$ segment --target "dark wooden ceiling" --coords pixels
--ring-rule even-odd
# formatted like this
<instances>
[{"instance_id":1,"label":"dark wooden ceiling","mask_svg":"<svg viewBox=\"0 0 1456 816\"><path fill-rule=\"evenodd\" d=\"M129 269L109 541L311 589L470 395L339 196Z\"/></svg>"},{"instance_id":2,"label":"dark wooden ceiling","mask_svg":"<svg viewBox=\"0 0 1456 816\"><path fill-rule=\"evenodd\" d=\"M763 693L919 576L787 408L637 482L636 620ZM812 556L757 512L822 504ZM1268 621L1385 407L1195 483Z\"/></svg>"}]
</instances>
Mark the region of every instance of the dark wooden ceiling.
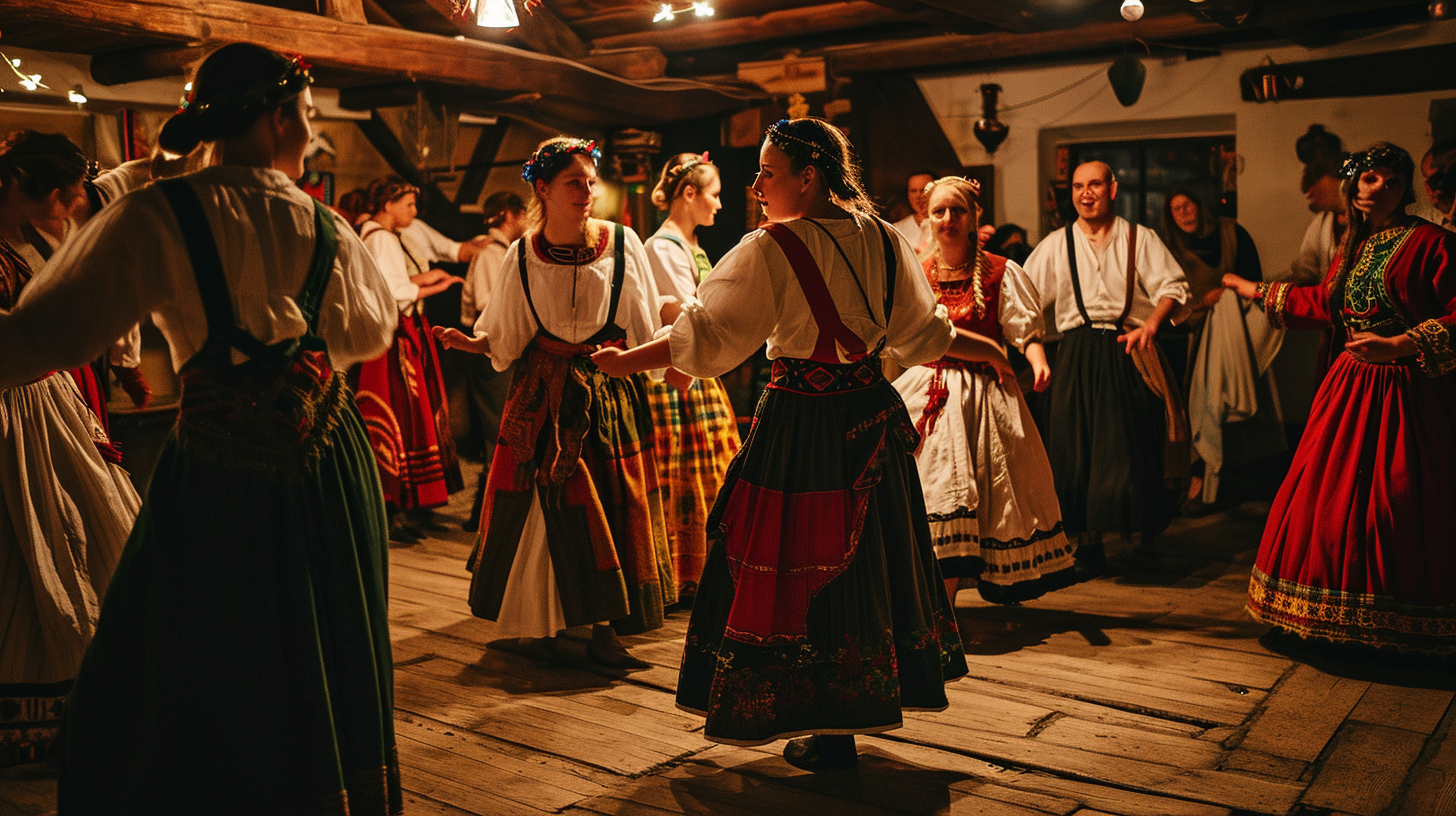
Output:
<instances>
[{"instance_id":1,"label":"dark wooden ceiling","mask_svg":"<svg viewBox=\"0 0 1456 816\"><path fill-rule=\"evenodd\" d=\"M510 32L480 28L454 14L452 0L6 0L0 10L0 44L93 55L97 81L114 82L179 73L208 44L241 40L304 54L317 64L320 83L343 89L347 103L370 108L418 86L467 110L598 126L660 123L739 110L766 98L764 91L735 79L738 64L792 56L823 57L829 76L1053 62L1119 52L1138 40L1166 53L1189 48L1192 55L1250 40L1316 46L1336 42L1347 33L1427 20L1427 0L1147 0L1144 19L1131 24L1119 16L1119 0L712 0L712 18L681 14L669 23L652 22L661 0L544 0Z\"/></svg>"}]
</instances>

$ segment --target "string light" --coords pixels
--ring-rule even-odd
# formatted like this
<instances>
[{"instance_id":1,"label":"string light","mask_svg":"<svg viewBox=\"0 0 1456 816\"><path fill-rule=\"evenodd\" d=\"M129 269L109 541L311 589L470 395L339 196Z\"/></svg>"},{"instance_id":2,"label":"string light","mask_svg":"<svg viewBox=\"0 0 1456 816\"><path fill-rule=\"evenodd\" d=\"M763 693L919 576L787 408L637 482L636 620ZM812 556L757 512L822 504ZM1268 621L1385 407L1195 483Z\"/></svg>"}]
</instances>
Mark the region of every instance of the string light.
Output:
<instances>
[{"instance_id":1,"label":"string light","mask_svg":"<svg viewBox=\"0 0 1456 816\"><path fill-rule=\"evenodd\" d=\"M716 14L710 0L696 0L680 7L670 3L662 3L653 19L654 23L668 22L673 20L676 15L690 12L697 17L710 17Z\"/></svg>"},{"instance_id":2,"label":"string light","mask_svg":"<svg viewBox=\"0 0 1456 816\"><path fill-rule=\"evenodd\" d=\"M74 104L81 105L86 103L88 99L84 94L82 87L79 84L68 90L67 95L68 101Z\"/></svg>"},{"instance_id":3,"label":"string light","mask_svg":"<svg viewBox=\"0 0 1456 816\"><path fill-rule=\"evenodd\" d=\"M20 70L21 59L17 58L11 59L0 53L0 57L15 75L20 85L28 91L34 91L41 88L49 90L49 86L45 85L40 74L25 74Z\"/></svg>"}]
</instances>

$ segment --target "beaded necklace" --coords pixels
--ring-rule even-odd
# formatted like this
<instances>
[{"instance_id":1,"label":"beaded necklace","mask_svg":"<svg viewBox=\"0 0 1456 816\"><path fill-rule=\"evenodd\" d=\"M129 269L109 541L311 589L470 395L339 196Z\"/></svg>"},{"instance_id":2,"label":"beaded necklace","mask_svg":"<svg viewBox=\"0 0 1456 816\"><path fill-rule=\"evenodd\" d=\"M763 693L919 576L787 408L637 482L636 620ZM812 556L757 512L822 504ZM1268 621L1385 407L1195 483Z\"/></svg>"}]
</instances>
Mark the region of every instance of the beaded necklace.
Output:
<instances>
[{"instance_id":1,"label":"beaded necklace","mask_svg":"<svg viewBox=\"0 0 1456 816\"><path fill-rule=\"evenodd\" d=\"M973 261L953 267L942 266L938 257L933 262L933 267L928 276L938 301L944 304L952 317L958 319L972 314L976 319L984 319L986 312L986 302L983 284L983 271L984 265L981 252L977 251ZM945 280L938 279L941 272L956 272L964 269L971 266L971 273L968 278Z\"/></svg>"}]
</instances>

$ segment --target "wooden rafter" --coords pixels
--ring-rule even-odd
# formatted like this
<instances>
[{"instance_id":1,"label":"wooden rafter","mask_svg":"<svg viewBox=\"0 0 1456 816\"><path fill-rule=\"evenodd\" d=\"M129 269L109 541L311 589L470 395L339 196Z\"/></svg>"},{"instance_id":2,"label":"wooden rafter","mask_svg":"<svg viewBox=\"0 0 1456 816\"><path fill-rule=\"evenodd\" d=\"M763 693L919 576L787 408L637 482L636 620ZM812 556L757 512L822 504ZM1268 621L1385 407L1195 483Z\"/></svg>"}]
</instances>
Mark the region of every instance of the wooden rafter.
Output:
<instances>
[{"instance_id":1,"label":"wooden rafter","mask_svg":"<svg viewBox=\"0 0 1456 816\"><path fill-rule=\"evenodd\" d=\"M1031 31L1035 18L1034 13L1021 4L999 0L919 0L925 5L1004 30L1021 33Z\"/></svg>"},{"instance_id":2,"label":"wooden rafter","mask_svg":"<svg viewBox=\"0 0 1456 816\"><path fill-rule=\"evenodd\" d=\"M597 38L591 42L596 48L614 48L636 46L655 46L667 52L680 52L739 45L760 40L792 38L835 31L905 22L903 16L867 0L853 0L849 2L835 2L771 12L758 16L694 21L670 28Z\"/></svg>"},{"instance_id":3,"label":"wooden rafter","mask_svg":"<svg viewBox=\"0 0 1456 816\"><path fill-rule=\"evenodd\" d=\"M754 96L743 88L680 80L629 81L565 60L492 43L455 39L378 26L344 23L319 15L283 10L232 0L75 0L61 5L51 0L7 0L6 18L49 27L100 30L147 39L186 42L250 42L284 52L305 54L315 64L375 75L381 80L400 77L489 90L499 94L543 93L539 103L550 113L593 112L589 125L652 124L719 114L747 106Z\"/></svg>"}]
</instances>

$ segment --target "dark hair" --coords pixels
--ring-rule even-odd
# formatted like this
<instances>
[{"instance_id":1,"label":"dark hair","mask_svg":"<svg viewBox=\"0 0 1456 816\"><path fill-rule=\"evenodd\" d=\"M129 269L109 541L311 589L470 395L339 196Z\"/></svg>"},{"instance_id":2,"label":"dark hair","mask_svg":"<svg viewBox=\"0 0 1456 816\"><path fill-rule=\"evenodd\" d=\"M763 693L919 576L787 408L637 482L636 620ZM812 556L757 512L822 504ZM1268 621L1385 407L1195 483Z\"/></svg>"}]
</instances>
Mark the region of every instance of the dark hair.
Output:
<instances>
[{"instance_id":1,"label":"dark hair","mask_svg":"<svg viewBox=\"0 0 1456 816\"><path fill-rule=\"evenodd\" d=\"M1167 192L1161 215L1161 228L1165 242L1171 246L1186 248L1186 234L1175 222L1172 212L1172 204L1175 197L1182 196L1188 198L1199 210L1198 224L1193 235L1201 238L1212 234L1218 223L1216 217L1204 203L1202 196L1191 188L1183 187L1174 187Z\"/></svg>"},{"instance_id":2,"label":"dark hair","mask_svg":"<svg viewBox=\"0 0 1456 816\"><path fill-rule=\"evenodd\" d=\"M689 182L696 189L700 191L707 187L713 176L717 174L717 168L707 159L707 154L681 153L669 159L662 169L657 182L651 194L651 201L660 210L668 210Z\"/></svg>"},{"instance_id":3,"label":"dark hair","mask_svg":"<svg viewBox=\"0 0 1456 816\"><path fill-rule=\"evenodd\" d=\"M832 200L841 207L874 215L876 210L863 186L861 172L851 144L840 130L825 120L811 117L780 120L768 128L765 139L788 156L791 170L797 172L810 165L816 168Z\"/></svg>"},{"instance_id":4,"label":"dark hair","mask_svg":"<svg viewBox=\"0 0 1456 816\"><path fill-rule=\"evenodd\" d=\"M483 201L483 208L486 227L497 228L502 224L510 213L524 213L526 209L525 203L517 194L507 191L494 192Z\"/></svg>"},{"instance_id":5,"label":"dark hair","mask_svg":"<svg viewBox=\"0 0 1456 816\"><path fill-rule=\"evenodd\" d=\"M159 146L170 152L184 155L192 152L200 143L241 136L264 114L277 108L303 91L311 81L307 65L299 58L289 58L259 46L243 43L234 43L222 47L210 55L200 66L192 83L193 88L176 114L167 121L158 137Z\"/></svg>"},{"instance_id":6,"label":"dark hair","mask_svg":"<svg viewBox=\"0 0 1456 816\"><path fill-rule=\"evenodd\" d=\"M409 183L398 176L388 176L373 180L370 184L367 192L368 212L372 215L377 214L382 211L385 205L398 200L407 194L419 194L419 188Z\"/></svg>"},{"instance_id":7,"label":"dark hair","mask_svg":"<svg viewBox=\"0 0 1456 816\"><path fill-rule=\"evenodd\" d=\"M0 144L0 188L15 183L26 197L33 200L42 199L55 190L73 185L86 178L88 163L80 149L63 134L43 134L33 130L18 130L9 134Z\"/></svg>"},{"instance_id":8,"label":"dark hair","mask_svg":"<svg viewBox=\"0 0 1456 816\"><path fill-rule=\"evenodd\" d=\"M339 197L335 208L352 224L356 222L367 213L369 201L367 189L362 188L353 188Z\"/></svg>"},{"instance_id":9,"label":"dark hair","mask_svg":"<svg viewBox=\"0 0 1456 816\"><path fill-rule=\"evenodd\" d=\"M1305 166L1301 182L1301 192L1306 192L1323 177L1338 177L1341 165L1346 155L1339 137L1325 130L1322 125L1312 124L1304 135L1296 139L1295 148L1297 157Z\"/></svg>"},{"instance_id":10,"label":"dark hair","mask_svg":"<svg viewBox=\"0 0 1456 816\"><path fill-rule=\"evenodd\" d=\"M1338 314L1343 302L1345 284L1358 256L1358 248L1371 235L1371 226L1364 213L1352 206L1352 202L1358 190L1358 180L1364 171L1378 168L1391 171L1404 182L1405 188L1401 201L1397 206L1397 214L1401 213L1407 205L1414 202L1415 167L1410 155L1403 149L1389 142L1378 142L1365 150L1350 155L1340 171L1344 179L1340 188L1347 217L1347 226L1340 250L1339 262L1333 279L1328 287L1332 314Z\"/></svg>"},{"instance_id":11,"label":"dark hair","mask_svg":"<svg viewBox=\"0 0 1456 816\"><path fill-rule=\"evenodd\" d=\"M1013 223L1005 223L997 228L985 247L991 251L1000 254L1012 236L1019 233L1025 243L1030 239L1025 228Z\"/></svg>"},{"instance_id":12,"label":"dark hair","mask_svg":"<svg viewBox=\"0 0 1456 816\"><path fill-rule=\"evenodd\" d=\"M1448 208L1452 203L1452 198L1456 196L1456 139L1449 139L1432 146L1425 156L1432 160L1435 171L1427 181L1430 187L1442 201L1432 201L1436 204L1446 204Z\"/></svg>"},{"instance_id":13,"label":"dark hair","mask_svg":"<svg viewBox=\"0 0 1456 816\"><path fill-rule=\"evenodd\" d=\"M561 135L542 141L531 158L523 167L522 178L532 185L533 196L528 208L529 229L533 231L542 227L545 221L544 202L534 186L537 180L549 185L561 172L574 165L573 155L585 156L596 166L600 158L600 152L594 140L587 140Z\"/></svg>"}]
</instances>

